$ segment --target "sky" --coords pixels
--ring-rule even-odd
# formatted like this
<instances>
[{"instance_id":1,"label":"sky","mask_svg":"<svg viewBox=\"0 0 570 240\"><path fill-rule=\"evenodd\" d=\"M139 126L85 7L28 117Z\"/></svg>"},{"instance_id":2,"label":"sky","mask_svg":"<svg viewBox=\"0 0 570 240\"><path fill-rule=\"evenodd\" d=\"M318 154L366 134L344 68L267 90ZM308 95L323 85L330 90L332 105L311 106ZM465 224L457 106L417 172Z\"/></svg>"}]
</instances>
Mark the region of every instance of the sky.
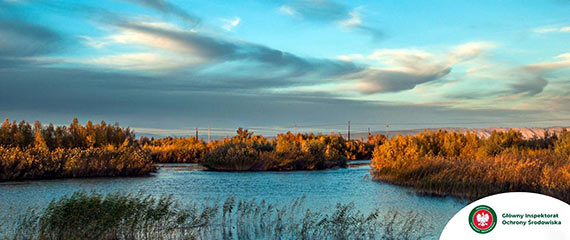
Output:
<instances>
[{"instance_id":1,"label":"sky","mask_svg":"<svg viewBox=\"0 0 570 240\"><path fill-rule=\"evenodd\" d=\"M348 120L354 132L383 130L388 122L392 129L451 127L539 127L570 126L570 0L510 1L407 1L255 0L233 1L116 0L82 1L0 0L0 117L12 120L40 121L67 125L75 116L83 123L88 120L114 122L134 128L138 134L171 135L193 134L193 128L212 129L218 135L229 134L241 126L266 135L293 130L324 133L345 131Z\"/></svg>"}]
</instances>

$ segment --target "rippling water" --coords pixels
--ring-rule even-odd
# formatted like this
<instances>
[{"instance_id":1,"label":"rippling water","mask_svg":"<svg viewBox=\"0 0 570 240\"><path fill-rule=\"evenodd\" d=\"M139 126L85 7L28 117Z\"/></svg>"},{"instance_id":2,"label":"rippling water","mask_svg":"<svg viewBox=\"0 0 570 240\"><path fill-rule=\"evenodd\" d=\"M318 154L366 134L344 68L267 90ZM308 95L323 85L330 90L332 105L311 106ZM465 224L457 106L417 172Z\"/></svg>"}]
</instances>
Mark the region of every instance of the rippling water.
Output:
<instances>
[{"instance_id":1,"label":"rippling water","mask_svg":"<svg viewBox=\"0 0 570 240\"><path fill-rule=\"evenodd\" d=\"M419 196L408 189L384 183L375 182L369 179L369 165L354 165L348 168L317 171L275 172L217 172L205 171L197 164L179 164L177 165L163 165L156 174L150 177L120 178L66 179L0 183L1 214L20 212L29 207L42 207L55 198L71 194L77 190L94 191L105 193L121 191L138 193L142 191L153 195L172 194L174 198L182 202L197 201L219 201L231 196L235 196L240 199L262 199L276 203L288 203L297 198L305 196L305 206L312 208L332 207L337 203L345 203L354 202L360 211L368 211L376 207L383 209L394 208L402 210L414 210L419 212L435 227L435 231L439 233L450 218L467 203L450 198Z\"/></svg>"}]
</instances>

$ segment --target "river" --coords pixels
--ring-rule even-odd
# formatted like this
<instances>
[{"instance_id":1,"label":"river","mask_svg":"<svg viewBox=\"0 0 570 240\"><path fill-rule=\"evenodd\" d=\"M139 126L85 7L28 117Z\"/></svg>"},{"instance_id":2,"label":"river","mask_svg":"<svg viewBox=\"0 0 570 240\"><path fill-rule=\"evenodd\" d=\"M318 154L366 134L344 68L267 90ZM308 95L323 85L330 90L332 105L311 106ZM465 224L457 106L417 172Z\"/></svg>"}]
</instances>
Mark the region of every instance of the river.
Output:
<instances>
[{"instance_id":1,"label":"river","mask_svg":"<svg viewBox=\"0 0 570 240\"><path fill-rule=\"evenodd\" d=\"M137 193L142 192L154 195L169 194L183 203L193 201L219 201L234 195L239 199L255 199L278 203L288 203L305 195L305 206L316 209L324 207L333 207L337 203L355 203L358 209L365 212L377 207L383 209L413 210L419 212L434 228L434 232L439 234L449 219L468 203L451 197L439 197L419 196L410 189L370 180L369 175L369 164L354 164L347 168L316 171L273 172L219 172L205 171L197 164L176 164L174 165L163 165L156 173L149 177L115 178L64 179L9 182L0 183L0 213L4 217L23 211L29 207L43 207L53 199L72 194L76 190L94 191L105 193L121 191Z\"/></svg>"}]
</instances>

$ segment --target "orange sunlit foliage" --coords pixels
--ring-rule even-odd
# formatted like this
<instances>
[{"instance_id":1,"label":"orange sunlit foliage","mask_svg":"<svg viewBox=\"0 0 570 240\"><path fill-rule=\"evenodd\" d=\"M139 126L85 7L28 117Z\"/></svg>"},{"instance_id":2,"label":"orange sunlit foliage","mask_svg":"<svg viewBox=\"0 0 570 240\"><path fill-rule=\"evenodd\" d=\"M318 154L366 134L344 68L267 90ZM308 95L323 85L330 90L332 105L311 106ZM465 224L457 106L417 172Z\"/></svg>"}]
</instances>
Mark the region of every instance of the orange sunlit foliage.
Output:
<instances>
[{"instance_id":1,"label":"orange sunlit foliage","mask_svg":"<svg viewBox=\"0 0 570 240\"><path fill-rule=\"evenodd\" d=\"M145 175L155 170L155 166L147 153L136 146L134 139L135 135L129 128L122 128L117 125L108 125L104 122L94 125L90 121L84 126L80 125L75 118L69 127L49 125L47 127L36 121L33 127L25 121L10 123L7 118L0 128L0 181L9 180L75 177L120 176L132 176Z\"/></svg>"},{"instance_id":2,"label":"orange sunlit foliage","mask_svg":"<svg viewBox=\"0 0 570 240\"><path fill-rule=\"evenodd\" d=\"M234 167L241 170L247 169L254 170L272 169L279 170L309 169L328 168L327 164L319 163L310 164L316 159L335 159L346 158L346 160L355 160L370 159L375 145L382 143L385 139L383 135L374 136L374 140L367 142L356 140L345 140L342 136L334 134L326 135L284 133L272 138L266 138L260 135L255 135L246 129L239 128L236 132L236 136L214 141L208 143L194 137L182 138L176 138L168 137L160 139L149 139L142 136L138 144L144 149L149 151L154 161L162 163L203 163L213 169L233 169L233 167L222 167L223 163L231 165L239 159L250 159L243 161L244 166Z\"/></svg>"},{"instance_id":3,"label":"orange sunlit foliage","mask_svg":"<svg viewBox=\"0 0 570 240\"><path fill-rule=\"evenodd\" d=\"M438 131L436 132L426 132L413 136L399 136L391 139L384 144L376 147L371 164L374 177L378 180L414 187L420 192L438 195L455 195L474 199L497 193L511 191L526 191L544 193L558 198L570 203L570 133L564 131L557 135L548 134L542 138L524 140L520 132L510 131L503 133L493 132L489 138L482 139L471 133L461 134L452 132Z\"/></svg>"}]
</instances>

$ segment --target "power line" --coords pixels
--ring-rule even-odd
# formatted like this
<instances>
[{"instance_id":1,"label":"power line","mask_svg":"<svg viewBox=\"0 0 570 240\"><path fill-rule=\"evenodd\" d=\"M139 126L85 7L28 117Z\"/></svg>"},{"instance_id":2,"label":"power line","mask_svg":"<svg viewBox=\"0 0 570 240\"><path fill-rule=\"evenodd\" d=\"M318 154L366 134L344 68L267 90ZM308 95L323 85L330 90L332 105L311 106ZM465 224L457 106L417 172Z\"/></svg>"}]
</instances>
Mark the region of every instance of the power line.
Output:
<instances>
[{"instance_id":1,"label":"power line","mask_svg":"<svg viewBox=\"0 0 570 240\"><path fill-rule=\"evenodd\" d=\"M287 132L293 130L293 133L297 133L299 129L303 130L299 132L307 132L320 133L324 132L339 133L343 132L347 130L347 137L350 138L351 132L353 126L363 126L355 129L362 129L363 132L372 126L380 126L384 125L386 128L386 134L388 134L388 126L427 126L450 125L492 124L532 123L549 122L566 121L570 121L570 118L554 118L552 119L531 119L511 120L489 121L473 121L441 122L398 122L382 123L381 121L377 122L348 122L348 129L346 123L328 123L301 125L293 124L291 130L291 125L287 126L269 126L265 127L261 126L243 127L242 128L255 131L261 134L273 134ZM217 128L209 126L204 128L184 129L152 129L163 134L185 135L194 130L197 137L199 131L207 131L208 138L211 138L211 134L218 135L223 135L234 134L237 128L227 128L221 127Z\"/></svg>"},{"instance_id":2,"label":"power line","mask_svg":"<svg viewBox=\"0 0 570 240\"><path fill-rule=\"evenodd\" d=\"M488 124L511 123L522 123L545 122L568 121L570 121L570 118L563 118L559 119L544 119L538 120L540 119L528 120L520 120L498 121L490 121L468 122L452 122L422 123L418 122L400 123L396 122L394 123L390 123L390 125L402 126L417 125L441 125L464 124ZM351 124L362 125L383 125L386 123L374 122L356 122Z\"/></svg>"}]
</instances>

